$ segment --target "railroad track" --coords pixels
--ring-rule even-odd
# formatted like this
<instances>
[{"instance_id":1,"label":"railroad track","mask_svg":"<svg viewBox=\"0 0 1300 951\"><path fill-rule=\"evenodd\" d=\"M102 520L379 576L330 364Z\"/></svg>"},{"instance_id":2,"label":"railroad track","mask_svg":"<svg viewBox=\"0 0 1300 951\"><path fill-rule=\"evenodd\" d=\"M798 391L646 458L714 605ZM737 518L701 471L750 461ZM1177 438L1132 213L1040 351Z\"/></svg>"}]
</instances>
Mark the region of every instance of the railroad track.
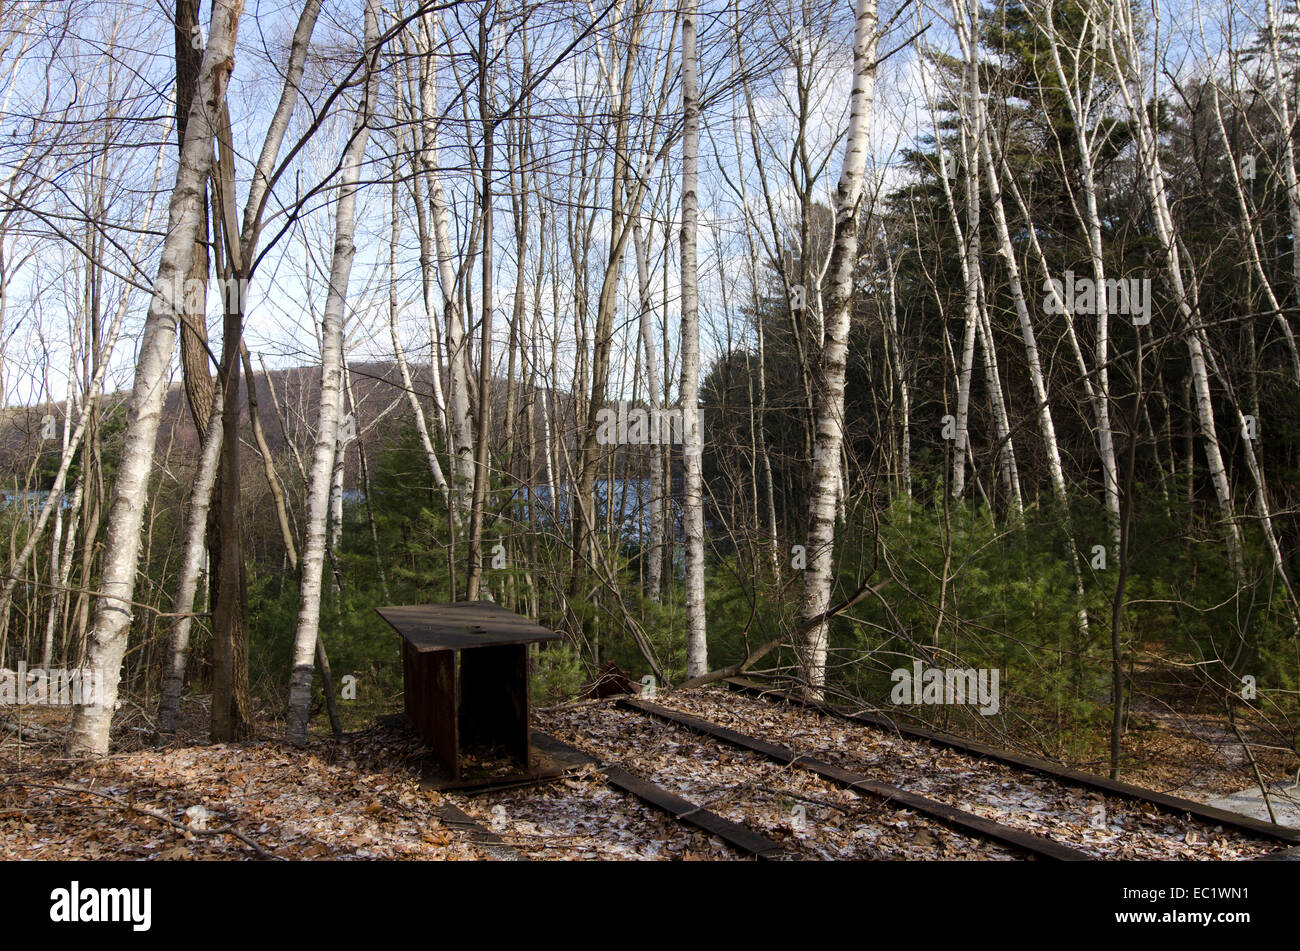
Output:
<instances>
[{"instance_id":1,"label":"railroad track","mask_svg":"<svg viewBox=\"0 0 1300 951\"><path fill-rule=\"evenodd\" d=\"M564 775L543 781L469 788L450 793L438 812L445 823L496 860L524 860L547 857L559 850L595 858L663 858L701 856L779 860L797 858L780 845L739 823L724 818L613 762L605 762L544 732L532 731L533 747L564 768ZM656 828L645 813L652 813L671 821ZM592 789L591 774L598 776L602 790ZM450 802L452 796L460 798L464 809Z\"/></svg>"},{"instance_id":2,"label":"railroad track","mask_svg":"<svg viewBox=\"0 0 1300 951\"><path fill-rule=\"evenodd\" d=\"M751 698L777 711L790 708L805 710L858 727L863 727L882 741L884 752L870 752L871 742L849 742L832 756L838 762L889 768L893 776L900 768L920 773L916 767L924 760L943 760L935 751L952 751L955 759L945 768L958 774L973 772L976 765L998 764L1000 781L1035 786L1038 792L1061 801L1065 791L1087 791L1089 826L1096 816L1152 818L1152 813L1183 822L1187 831L1208 836L1220 828L1263 844L1255 857L1263 859L1300 859L1300 832L1162 792L1074 770L1049 761L1003 750L962 737L899 723L882 716L849 712L831 705L815 703L751 681L736 679L725 684L735 693ZM928 777L917 775L913 783L904 783L932 793L938 790L952 792L952 784L943 780L944 769L930 768ZM1041 777L1041 782L1026 784L1025 774ZM782 729L779 722L765 725L765 730Z\"/></svg>"},{"instance_id":3,"label":"railroad track","mask_svg":"<svg viewBox=\"0 0 1300 951\"><path fill-rule=\"evenodd\" d=\"M936 820L954 829L986 838L1043 859L1066 861L1087 860L1087 855L1042 836L1013 828L840 767L813 756L794 752L786 747L732 730L702 718L677 712L662 706L638 700L622 700L619 705L704 734L739 748L758 753L780 764L809 771L826 780L847 789L874 797L885 803L898 805Z\"/></svg>"},{"instance_id":4,"label":"railroad track","mask_svg":"<svg viewBox=\"0 0 1300 951\"><path fill-rule=\"evenodd\" d=\"M955 735L900 723L884 716L846 711L827 703L817 703L741 678L733 678L724 683L734 692L804 708L848 722L862 725L1034 772L1062 782L1094 790L1127 800L1151 804L1172 812L1193 816L1206 822L1226 826L1296 846L1300 844L1300 832L1184 798L1069 768L1043 759L1015 753Z\"/></svg>"},{"instance_id":5,"label":"railroad track","mask_svg":"<svg viewBox=\"0 0 1300 951\"><path fill-rule=\"evenodd\" d=\"M702 834L710 842L725 846L730 857L773 861L839 857L811 848L786 821L786 807L776 804L782 792L799 799L799 790L780 790L764 799L750 790L744 801L717 806L698 788L685 788L669 779L657 782L643 757L630 756L601 742L591 742L589 725L570 732L580 733L589 752L547 734L533 731L534 744L550 756L563 758L572 767L594 768L609 790L633 799L672 820L681 833ZM842 813L847 834L858 833L866 829L906 827L914 836L922 836L931 857L960 857L1077 859L1085 857L1050 841L1021 833L857 776L840 783L845 777L826 767L822 770L845 792L839 803L806 799ZM547 856L547 850L572 845L572 839L547 810L548 786L540 785L521 798L518 790L484 789L466 799L464 810L448 803L446 821L494 858L512 860ZM788 771L807 772L820 782L827 778L805 768L815 763L802 757L797 765L754 755L754 763L770 760L770 774L758 778L742 764L730 763L723 769L705 768L713 776L728 772L772 783ZM627 802L585 807L602 831L612 831L630 821ZM850 857L888 858L898 856L894 849L864 850ZM631 709L624 714L645 725L647 712ZM954 830L944 843L940 826ZM549 834L538 835L537 826L548 826ZM698 751L692 750L689 758L699 760ZM619 727L617 736L629 732Z\"/></svg>"},{"instance_id":6,"label":"railroad track","mask_svg":"<svg viewBox=\"0 0 1300 951\"><path fill-rule=\"evenodd\" d=\"M599 769L609 785L633 796L645 803L668 814L678 821L720 839L739 853L766 860L783 860L796 857L781 846L740 823L727 819L708 809L671 792L663 787L614 763L605 763L547 734L534 734L536 740L576 757L581 757Z\"/></svg>"},{"instance_id":7,"label":"railroad track","mask_svg":"<svg viewBox=\"0 0 1300 951\"><path fill-rule=\"evenodd\" d=\"M597 717L589 705L552 726L600 763L607 778L626 791L688 822L695 816L709 816L710 830L738 852L764 859L889 858L961 858L1079 860L1089 857L1060 843L973 814L712 723L637 700L602 706ZM798 824L790 822L791 805L808 804ZM763 848L746 844L749 834L774 843ZM732 831L748 830L735 836L717 831L718 818Z\"/></svg>"},{"instance_id":8,"label":"railroad track","mask_svg":"<svg viewBox=\"0 0 1300 951\"><path fill-rule=\"evenodd\" d=\"M773 860L843 858L974 858L1073 861L1103 858L1298 858L1300 834L1187 800L1090 775L960 738L803 701L747 681L728 683L736 695L724 705L709 690L667 695L663 704L625 697L613 704L585 704L554 716L553 735L534 732L535 744L597 775L606 787L666 817L681 836L702 837L731 856ZM856 735L827 747L822 730L799 730L782 719L792 709L842 723ZM527 837L487 834L499 857L529 857ZM591 806L597 828L627 823L628 804ZM807 804L813 813L808 828L790 820L791 804ZM525 798L511 801L523 829L537 805ZM481 839L485 830L463 812L462 829ZM1099 806L1106 819L1100 826L1092 821ZM917 764L935 774L927 778L918 773Z\"/></svg>"}]
</instances>

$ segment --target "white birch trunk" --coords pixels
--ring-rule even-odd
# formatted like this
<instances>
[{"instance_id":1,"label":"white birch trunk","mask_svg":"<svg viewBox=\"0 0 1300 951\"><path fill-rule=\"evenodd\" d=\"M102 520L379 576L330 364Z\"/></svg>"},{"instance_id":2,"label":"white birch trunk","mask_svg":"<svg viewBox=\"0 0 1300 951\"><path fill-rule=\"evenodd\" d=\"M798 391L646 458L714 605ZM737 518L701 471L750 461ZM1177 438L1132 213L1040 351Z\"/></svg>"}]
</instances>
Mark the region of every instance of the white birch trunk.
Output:
<instances>
[{"instance_id":1,"label":"white birch trunk","mask_svg":"<svg viewBox=\"0 0 1300 951\"><path fill-rule=\"evenodd\" d=\"M113 501L108 517L100 593L88 640L88 665L103 687L93 703L77 707L69 735L69 753L106 755L109 745L111 720L116 703L122 661L127 645L145 505L161 411L176 334L176 296L190 265L203 204L202 195L213 157L212 141L231 65L243 0L215 0L197 88L186 129L170 204L168 227L141 341Z\"/></svg>"},{"instance_id":2,"label":"white birch trunk","mask_svg":"<svg viewBox=\"0 0 1300 951\"><path fill-rule=\"evenodd\" d=\"M63 596L61 547L64 539L63 507L61 503L55 510L55 521L50 540L50 574L51 594L41 652L41 667L49 668L57 624L58 609ZM66 455L70 444L75 374L69 371L64 403L64 420L61 429L61 452ZM75 525L69 529L69 535L75 535Z\"/></svg>"},{"instance_id":3,"label":"white birch trunk","mask_svg":"<svg viewBox=\"0 0 1300 951\"><path fill-rule=\"evenodd\" d=\"M415 391L404 347L401 343L398 322L399 310L397 300L397 275L399 242L401 229L398 208L398 180L395 168L391 186L391 200L390 204L391 226L389 249L389 325L391 338L402 384L414 416L418 435L436 487L443 497L449 511L453 511L449 486L435 451L423 407Z\"/></svg>"},{"instance_id":4,"label":"white birch trunk","mask_svg":"<svg viewBox=\"0 0 1300 951\"><path fill-rule=\"evenodd\" d=\"M991 325L988 315L982 272L980 278L979 323L977 328L981 348L985 357L985 376L994 419L994 429L997 442L995 457L1000 477L1013 514L1018 518L1023 512L1023 506L1020 483L1008 413L1002 387Z\"/></svg>"},{"instance_id":5,"label":"white birch trunk","mask_svg":"<svg viewBox=\"0 0 1300 951\"><path fill-rule=\"evenodd\" d=\"M1198 316L1186 288L1173 220L1168 203L1157 139L1146 110L1146 82L1129 0L1114 5L1117 29L1104 31L1112 66L1123 79L1119 88L1134 124L1141 172L1151 206L1152 221L1163 252L1164 268L1182 320L1188 350L1200 432L1225 534L1230 562L1240 584L1245 581L1240 534L1217 433Z\"/></svg>"},{"instance_id":6,"label":"white birch trunk","mask_svg":"<svg viewBox=\"0 0 1300 951\"><path fill-rule=\"evenodd\" d=\"M1031 383L1036 401L1040 431L1048 457L1048 468L1054 496L1063 520L1068 552L1074 577L1078 609L1076 618L1079 632L1085 634L1089 626L1082 566L1069 508L1069 500L1051 406L1044 376L1035 332L1025 293L1019 265L1011 239L1002 193L1000 171L1007 171L1003 163L1000 149L995 150L993 138L985 124L982 147L993 215L1001 254L1008 272L1008 280L1021 331Z\"/></svg>"},{"instance_id":7,"label":"white birch trunk","mask_svg":"<svg viewBox=\"0 0 1300 951\"><path fill-rule=\"evenodd\" d=\"M817 373L818 393L816 439L810 488L809 513L808 566L804 576L802 615L805 623L823 616L829 607L834 578L833 555L839 466L844 434L845 381L859 231L873 103L877 40L876 0L856 0L853 78L844 161L834 201L835 233L828 269L829 291L826 297L826 336ZM800 646L801 673L808 696L821 699L825 682L829 623L824 619L810 629Z\"/></svg>"},{"instance_id":8,"label":"white birch trunk","mask_svg":"<svg viewBox=\"0 0 1300 951\"><path fill-rule=\"evenodd\" d=\"M1105 288L1106 275L1095 168L1096 141L1090 127L1093 121L1092 102L1095 76L1089 75L1089 96L1085 98L1081 89L1081 77L1068 78L1060 54L1060 44L1050 5L1045 10L1046 33L1057 77L1065 95L1075 131L1084 201L1082 221L1087 236L1094 288ZM1109 299L1105 292L1095 295L1096 320L1095 349L1096 384L1088 377L1103 477L1103 495L1111 541L1111 557L1118 560L1120 555L1120 504L1117 461L1110 413L1109 360ZM1111 24L1092 23L1090 13L1090 23L1081 36L1080 46L1089 42L1094 49L1099 42L1101 32L1109 29ZM1082 367L1084 362L1073 327L1073 301L1067 301L1064 309L1070 342Z\"/></svg>"},{"instance_id":9,"label":"white birch trunk","mask_svg":"<svg viewBox=\"0 0 1300 951\"><path fill-rule=\"evenodd\" d=\"M982 147L990 196L990 203L999 243L999 252L1007 269L1008 281L1024 344L1030 379L1037 404L1037 414L1041 433L1047 453L1051 483L1058 502L1065 504L1067 500L1065 480L1055 428L1033 323L1026 298L1018 261L1012 244L1002 196L999 171L1000 163L995 163L987 125L985 125Z\"/></svg>"},{"instance_id":10,"label":"white birch trunk","mask_svg":"<svg viewBox=\"0 0 1300 951\"><path fill-rule=\"evenodd\" d=\"M343 521L343 496L346 443L340 440L335 451L331 477L329 500L329 518L327 540L331 570L331 586L336 597L341 591L338 571ZM339 413L339 420L341 425L346 407L342 406ZM340 436L342 431L340 424Z\"/></svg>"},{"instance_id":11,"label":"white birch trunk","mask_svg":"<svg viewBox=\"0 0 1300 951\"><path fill-rule=\"evenodd\" d=\"M1230 138L1223 119L1218 84L1212 85L1214 115L1230 170L1242 226L1243 236L1250 259L1251 267L1267 298L1270 308L1282 330L1291 360L1293 381L1300 385L1300 354L1292 327L1284 312L1269 278L1263 267L1255 224L1248 204L1239 166L1240 158L1232 153ZM1294 255L1293 260L1300 267L1300 255ZM1296 278L1297 293L1300 293L1300 278Z\"/></svg>"},{"instance_id":12,"label":"white birch trunk","mask_svg":"<svg viewBox=\"0 0 1300 951\"><path fill-rule=\"evenodd\" d=\"M437 267L443 293L443 312L447 330L448 396L453 455L452 475L459 513L469 511L469 493L474 477L474 433L470 410L470 378L468 344L457 298L457 286L450 226L450 213L445 199L439 171L438 144L438 114L436 37L439 29L439 15L433 11L421 14L416 35L416 45L420 58L419 79L421 130L420 159L430 204ZM426 281L426 307L432 282ZM436 311L429 309L430 321ZM434 354L435 363L441 356Z\"/></svg>"},{"instance_id":13,"label":"white birch trunk","mask_svg":"<svg viewBox=\"0 0 1300 951\"><path fill-rule=\"evenodd\" d=\"M425 308L430 344L430 369L432 396L437 425L447 447L454 453L452 435L447 409L445 386L442 371L442 336L438 322L438 290L439 272L437 247L425 202L425 180L423 156L423 143L429 131L423 124L416 128L410 156L412 171L412 191L416 213L416 226L419 240L422 295ZM423 115L422 88L419 78L413 78L409 66L404 69L404 90L408 115L413 123ZM403 51L409 61L412 57L409 42L403 34Z\"/></svg>"},{"instance_id":14,"label":"white birch trunk","mask_svg":"<svg viewBox=\"0 0 1300 951\"><path fill-rule=\"evenodd\" d=\"M1223 383L1231 401L1242 438L1244 456L1256 490L1255 496L1260 528L1292 613L1293 626L1300 634L1300 604L1286 566L1286 560L1281 549L1274 526L1267 485L1261 461L1257 454L1254 439L1248 435L1248 427L1240 406L1233 394L1228 379L1218 365L1212 350L1206 345L1206 354L1211 370Z\"/></svg>"},{"instance_id":15,"label":"white birch trunk","mask_svg":"<svg viewBox=\"0 0 1300 951\"><path fill-rule=\"evenodd\" d=\"M322 323L322 367L320 408L311 466L304 543L300 566L300 604L293 650L286 731L289 743L305 743L319 625L329 500L343 403L344 316L349 278L356 249L354 243L356 194L369 134L369 120L375 104L378 72L373 61L367 64L364 91L340 173L335 237L328 293ZM364 15L365 55L369 59L377 54L378 25L376 0L367 0Z\"/></svg>"},{"instance_id":16,"label":"white birch trunk","mask_svg":"<svg viewBox=\"0 0 1300 951\"><path fill-rule=\"evenodd\" d=\"M901 438L900 463L902 483L905 495L908 499L912 498L911 448L911 401L906 362L903 352L898 322L896 300L896 265L887 247L884 252L888 276L888 345L895 376L899 387Z\"/></svg>"},{"instance_id":17,"label":"white birch trunk","mask_svg":"<svg viewBox=\"0 0 1300 951\"><path fill-rule=\"evenodd\" d=\"M1296 295L1300 298L1300 178L1297 174L1294 140L1294 127L1290 112L1290 94L1284 75L1284 66L1280 47L1277 10L1273 0L1266 0L1267 29L1270 61L1276 87L1276 110L1280 135L1289 219L1291 225L1293 282ZM1297 382L1300 382L1300 360L1290 325L1279 310L1278 317L1296 363ZM1253 227L1250 234L1253 246Z\"/></svg>"},{"instance_id":18,"label":"white birch trunk","mask_svg":"<svg viewBox=\"0 0 1300 951\"><path fill-rule=\"evenodd\" d=\"M272 174L300 93L300 86L311 37L322 5L322 0L305 0L291 43L289 59L276 109L272 116L253 174L245 207L240 235L241 256L246 268L252 268L257 241L262 228L262 215L270 191Z\"/></svg>"},{"instance_id":19,"label":"white birch trunk","mask_svg":"<svg viewBox=\"0 0 1300 951\"><path fill-rule=\"evenodd\" d=\"M663 400L660 387L652 323L653 308L648 259L640 213L638 208L634 213L633 233L634 251L636 261L639 299L639 327L641 342L644 351L647 377L648 401L652 409L652 418L658 418L654 411L662 408ZM663 533L664 501L662 493L663 475L663 457L658 445L650 447L649 532L647 574L647 586L649 599L659 602L662 591L662 561L660 545Z\"/></svg>"},{"instance_id":20,"label":"white birch trunk","mask_svg":"<svg viewBox=\"0 0 1300 951\"><path fill-rule=\"evenodd\" d=\"M205 538L208 518L223 440L223 394L219 376L214 385L211 414L193 484L193 490L185 516L185 546L178 574L178 584L173 609L178 615L172 625L165 662L157 724L158 733L163 736L176 734L179 718L179 707L187 661L193 610L200 580L206 560Z\"/></svg>"},{"instance_id":21,"label":"white birch trunk","mask_svg":"<svg viewBox=\"0 0 1300 951\"><path fill-rule=\"evenodd\" d=\"M681 335L682 373L680 391L684 436L684 481L683 520L685 540L685 593L686 677L701 676L708 671L705 597L701 419L699 409L700 352L699 347L697 250L699 114L697 35L698 14L695 0L687 0L682 15L683 152L681 254Z\"/></svg>"},{"instance_id":22,"label":"white birch trunk","mask_svg":"<svg viewBox=\"0 0 1300 951\"><path fill-rule=\"evenodd\" d=\"M980 196L978 172L982 110L972 105L980 96L977 60L978 51L975 31L978 27L978 7L972 9L968 0L953 0L954 23L965 58L963 74L963 106L961 121L961 140L966 206L966 216L963 246L962 271L965 289L964 328L955 416L955 435L951 492L955 499L964 495L966 459L969 440L969 407L976 336L980 323L979 300L980 266ZM944 171L945 190L951 196Z\"/></svg>"}]
</instances>

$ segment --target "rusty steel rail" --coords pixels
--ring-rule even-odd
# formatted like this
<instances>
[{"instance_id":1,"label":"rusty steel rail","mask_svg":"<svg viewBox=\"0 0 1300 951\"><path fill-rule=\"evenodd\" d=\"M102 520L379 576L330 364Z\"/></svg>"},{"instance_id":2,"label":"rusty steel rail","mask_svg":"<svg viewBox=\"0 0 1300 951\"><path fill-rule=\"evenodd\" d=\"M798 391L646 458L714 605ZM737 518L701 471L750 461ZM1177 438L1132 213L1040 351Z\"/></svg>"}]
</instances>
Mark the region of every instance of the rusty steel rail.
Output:
<instances>
[{"instance_id":1,"label":"rusty steel rail","mask_svg":"<svg viewBox=\"0 0 1300 951\"><path fill-rule=\"evenodd\" d=\"M717 837L739 852L764 860L790 860L797 857L778 844L760 835L741 823L732 821L682 798L653 782L630 772L617 764L605 762L547 734L540 734L535 731L533 736L552 749L563 752L570 757L591 763L600 771L608 784L668 814L680 822Z\"/></svg>"},{"instance_id":2,"label":"rusty steel rail","mask_svg":"<svg viewBox=\"0 0 1300 951\"><path fill-rule=\"evenodd\" d=\"M486 828L455 805L444 800L434 811L444 825L467 838L473 845L492 858L501 861L527 861L528 857L524 855L496 833Z\"/></svg>"},{"instance_id":3,"label":"rusty steel rail","mask_svg":"<svg viewBox=\"0 0 1300 951\"><path fill-rule=\"evenodd\" d=\"M1120 781L1083 772L1039 758L1007 751L973 740L921 727L897 723L887 717L864 713L853 713L828 704L815 702L741 678L730 678L723 682L733 691L768 700L772 698L857 724L919 740L1039 773L1062 782L1105 792L1127 800L1150 804L1175 813L1184 813L1206 822L1230 827L1294 846L1300 846L1300 832L1201 803Z\"/></svg>"},{"instance_id":4,"label":"rusty steel rail","mask_svg":"<svg viewBox=\"0 0 1300 951\"><path fill-rule=\"evenodd\" d=\"M640 700L623 699L618 702L619 707L691 729L736 747L758 753L780 763L809 771L828 781L925 815L961 832L992 840L1043 859L1062 861L1087 861L1090 856L1046 837L1022 831L884 783L809 756L796 753L788 748L723 727L710 721Z\"/></svg>"}]
</instances>

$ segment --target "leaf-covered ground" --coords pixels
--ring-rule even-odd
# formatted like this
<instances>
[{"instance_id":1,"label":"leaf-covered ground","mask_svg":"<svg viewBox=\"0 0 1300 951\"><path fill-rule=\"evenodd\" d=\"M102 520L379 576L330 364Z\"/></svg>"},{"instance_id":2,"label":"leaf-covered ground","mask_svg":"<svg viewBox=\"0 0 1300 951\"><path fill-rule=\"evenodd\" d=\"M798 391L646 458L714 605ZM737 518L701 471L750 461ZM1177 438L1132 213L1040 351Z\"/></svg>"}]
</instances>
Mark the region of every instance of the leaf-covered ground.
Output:
<instances>
[{"instance_id":1,"label":"leaf-covered ground","mask_svg":"<svg viewBox=\"0 0 1300 951\"><path fill-rule=\"evenodd\" d=\"M410 765L411 738L406 734L375 728L339 741L315 739L302 750L272 741L137 749L90 763L65 762L55 741L18 744L12 734L0 746L0 859L224 859L274 857L289 859L406 859L451 860L483 858L479 850L444 826L435 813L441 798L419 788L417 771Z\"/></svg>"},{"instance_id":2,"label":"leaf-covered ground","mask_svg":"<svg viewBox=\"0 0 1300 951\"><path fill-rule=\"evenodd\" d=\"M840 766L1029 833L1045 836L1097 858L1230 860L1255 857L1284 847L1276 842L1096 791L1020 768L842 720L797 707L719 691L688 691L661 697L661 704L742 732L809 753Z\"/></svg>"},{"instance_id":3,"label":"leaf-covered ground","mask_svg":"<svg viewBox=\"0 0 1300 951\"><path fill-rule=\"evenodd\" d=\"M0 714L0 859L386 859L453 860L499 858L439 816L440 805L455 805L527 859L674 860L744 858L730 847L607 785L595 768L587 766L557 781L476 796L434 793L419 786L423 747L410 729L372 726L338 740L319 734L301 749L271 739L209 745L202 705L192 701L182 737L168 746L149 746L147 720L138 715L119 718L112 755L99 761L69 761L61 753L67 710L23 710L21 736L12 710ZM1016 859L1019 854L940 824L682 728L617 708L611 701L586 701L539 712L535 725L605 762L614 762L765 836L795 856L813 859ZM1083 791L1016 770L790 707L777 706L721 689L661 695L659 701L1017 827L1057 839L1096 856L1187 859L1251 857L1278 847L1272 843ZM1248 782L1245 777L1222 777L1226 791ZM265 723L261 735L278 736L277 724Z\"/></svg>"}]
</instances>

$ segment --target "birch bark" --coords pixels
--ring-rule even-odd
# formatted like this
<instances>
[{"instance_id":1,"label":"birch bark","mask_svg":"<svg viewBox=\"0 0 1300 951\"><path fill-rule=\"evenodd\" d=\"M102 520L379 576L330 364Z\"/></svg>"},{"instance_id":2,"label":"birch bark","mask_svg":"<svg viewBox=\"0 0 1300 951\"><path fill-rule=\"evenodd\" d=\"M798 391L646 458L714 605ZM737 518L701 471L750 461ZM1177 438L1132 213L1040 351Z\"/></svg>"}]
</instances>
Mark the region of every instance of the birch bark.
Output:
<instances>
[{"instance_id":1,"label":"birch bark","mask_svg":"<svg viewBox=\"0 0 1300 951\"><path fill-rule=\"evenodd\" d=\"M680 389L684 437L683 525L685 540L685 612L687 677L701 676L708 671L704 565L704 539L701 418L699 410L699 385L700 369L697 253L699 113L697 29L698 13L696 0L686 0L682 13L683 159L681 214L681 348L682 370Z\"/></svg>"},{"instance_id":2,"label":"birch bark","mask_svg":"<svg viewBox=\"0 0 1300 951\"><path fill-rule=\"evenodd\" d=\"M1223 525L1230 562L1240 584L1246 580L1239 533L1230 488L1217 434L1199 316L1184 281L1182 262L1164 182L1164 174L1156 135L1146 108L1146 79L1130 3L1125 0L1108 8L1115 16L1115 28L1104 31L1111 64L1122 80L1119 89L1133 123L1139 157L1138 162L1151 208L1151 218L1163 255L1164 268L1182 323L1188 354L1200 434Z\"/></svg>"},{"instance_id":3,"label":"birch bark","mask_svg":"<svg viewBox=\"0 0 1300 951\"><path fill-rule=\"evenodd\" d=\"M189 271L200 217L205 180L211 167L214 130L230 72L243 0L214 0L207 44L200 69L198 91L191 108L170 205L168 227L142 337L112 506L109 513L99 598L89 638L87 663L103 687L90 705L78 705L69 734L69 753L106 755L110 729L129 630L146 497L168 373L176 339L176 291Z\"/></svg>"},{"instance_id":4,"label":"birch bark","mask_svg":"<svg viewBox=\"0 0 1300 951\"><path fill-rule=\"evenodd\" d=\"M1053 64L1070 112L1079 157L1081 185L1084 197L1082 221L1087 237L1094 287L1105 288L1106 274L1095 167L1095 154L1100 144L1099 135L1091 132L1093 96L1097 77L1087 76L1087 96L1082 92L1083 78L1078 75L1081 61L1094 62L1101 32L1110 28L1111 19L1105 24L1093 23L1091 9L1073 58L1075 76L1068 78L1060 53L1062 45L1049 4L1045 9L1046 30ZM1092 400L1103 479L1103 494L1111 540L1111 556L1118 561L1120 550L1120 504L1118 468L1110 410L1109 361L1110 314L1108 293L1095 294L1096 328L1094 362L1096 382ZM1071 343L1078 349L1073 329L1073 300L1065 303ZM1090 45L1090 52L1085 57L1084 44Z\"/></svg>"},{"instance_id":5,"label":"birch bark","mask_svg":"<svg viewBox=\"0 0 1300 951\"><path fill-rule=\"evenodd\" d=\"M185 546L178 575L177 591L172 610L178 614L169 633L169 640L163 675L157 730L162 737L176 734L193 618L192 614L205 559L204 540L224 434L222 420L224 401L219 378L209 399L211 409L202 443L199 466L194 476L193 489L185 517Z\"/></svg>"},{"instance_id":6,"label":"birch bark","mask_svg":"<svg viewBox=\"0 0 1300 951\"><path fill-rule=\"evenodd\" d=\"M453 453L452 473L458 511L463 514L469 511L469 493L474 477L474 435L470 409L470 376L466 335L457 298L457 275L453 267L454 253L451 237L450 216L439 173L438 124L438 65L435 44L440 25L437 12L427 11L421 15L416 33L416 45L419 59L420 131L420 162L429 203L438 278L443 292L443 315L447 329L448 397ZM432 283L428 272L432 262L426 248L422 247L422 262L425 271L426 307L430 302ZM438 362L442 355L435 353L433 359ZM434 312L431 308L429 314L431 322Z\"/></svg>"},{"instance_id":7,"label":"birch bark","mask_svg":"<svg viewBox=\"0 0 1300 951\"><path fill-rule=\"evenodd\" d=\"M1282 52L1280 48L1278 14L1274 0L1266 0L1267 30L1270 62L1273 73L1276 91L1275 109L1281 134L1283 166L1285 178L1288 212L1291 225L1292 253L1291 257L1293 281L1296 295L1300 295L1300 178L1297 174L1294 139L1294 128L1290 107L1290 93L1284 80ZM1296 346L1288 320L1279 313L1292 354L1296 357ZM1296 373L1300 377L1300 366Z\"/></svg>"},{"instance_id":8,"label":"birch bark","mask_svg":"<svg viewBox=\"0 0 1300 951\"><path fill-rule=\"evenodd\" d=\"M362 162L369 138L369 124L376 100L378 71L375 67L378 37L377 0L367 0L364 15L365 54L368 60L363 96L342 162L336 218L336 228L329 287L322 322L322 366L320 408L311 467L304 543L300 567L300 604L293 650L285 737L294 744L305 743L313 674L313 663L319 631L323 567L327 549L328 506L343 402L342 362L344 358L343 324L348 284L355 253L355 204Z\"/></svg>"},{"instance_id":9,"label":"birch bark","mask_svg":"<svg viewBox=\"0 0 1300 951\"><path fill-rule=\"evenodd\" d=\"M874 94L878 32L876 0L857 0L855 15L853 80L843 166L834 198L835 222L834 241L828 267L829 288L826 297L826 337L817 371L817 424L809 507L808 566L804 576L802 615L806 624L823 615L829 607L834 578L833 549L840 460L844 431L845 381L859 232ZM824 620L812 626L801 643L800 662L805 692L815 700L824 694L829 623Z\"/></svg>"},{"instance_id":10,"label":"birch bark","mask_svg":"<svg viewBox=\"0 0 1300 951\"><path fill-rule=\"evenodd\" d=\"M400 313L397 300L398 254L401 228L398 204L398 178L395 164L390 186L390 198L389 285L389 329L403 387L414 417L417 431L435 486L442 495L450 513L452 509L450 489L436 453L422 404L415 391L405 350L400 339L398 318ZM401 151L400 138L396 150Z\"/></svg>"}]
</instances>

